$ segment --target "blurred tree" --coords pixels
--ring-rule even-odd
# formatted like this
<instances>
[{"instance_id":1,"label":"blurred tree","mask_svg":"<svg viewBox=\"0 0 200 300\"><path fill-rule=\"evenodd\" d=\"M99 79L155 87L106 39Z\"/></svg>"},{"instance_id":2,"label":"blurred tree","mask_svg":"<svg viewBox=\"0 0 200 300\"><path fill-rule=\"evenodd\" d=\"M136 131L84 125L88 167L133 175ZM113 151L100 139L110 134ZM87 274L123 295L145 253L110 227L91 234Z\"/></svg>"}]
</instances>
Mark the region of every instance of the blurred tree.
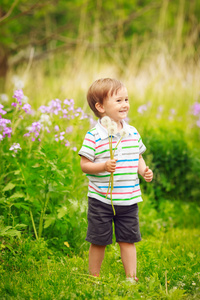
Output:
<instances>
[{"instance_id":1,"label":"blurred tree","mask_svg":"<svg viewBox=\"0 0 200 300\"><path fill-rule=\"evenodd\" d=\"M10 65L14 65L31 58L36 59L44 58L51 53L66 52L70 55L84 55L88 49L98 55L102 52L112 58L113 54L113 49L121 54L124 60L128 59L134 39L138 44L145 40L151 41L150 47L152 47L152 41L158 39L167 42L176 55L184 49L186 58L189 55L193 56L198 49L200 28L198 19L200 14L200 2L197 0L185 1L187 0L172 1L168 0L157 0L153 1L149 0L119 0L113 1L91 0L45 0L41 1L35 0L1 0L0 9L0 76L5 76L8 68L8 58Z\"/></svg>"}]
</instances>

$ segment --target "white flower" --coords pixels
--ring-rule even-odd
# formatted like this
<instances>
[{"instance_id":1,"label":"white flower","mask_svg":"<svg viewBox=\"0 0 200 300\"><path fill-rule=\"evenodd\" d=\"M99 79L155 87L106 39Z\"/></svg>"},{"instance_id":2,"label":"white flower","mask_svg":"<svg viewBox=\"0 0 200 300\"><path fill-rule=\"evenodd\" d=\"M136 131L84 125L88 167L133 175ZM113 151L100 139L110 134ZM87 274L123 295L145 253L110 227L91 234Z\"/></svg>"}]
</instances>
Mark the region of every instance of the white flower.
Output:
<instances>
[{"instance_id":1,"label":"white flower","mask_svg":"<svg viewBox=\"0 0 200 300\"><path fill-rule=\"evenodd\" d=\"M20 77L15 75L15 76L12 77L12 81L14 85L14 89L23 89L25 84L24 83L20 78Z\"/></svg>"},{"instance_id":2,"label":"white flower","mask_svg":"<svg viewBox=\"0 0 200 300\"><path fill-rule=\"evenodd\" d=\"M3 137L0 133L0 141L4 140L3 139Z\"/></svg>"},{"instance_id":3,"label":"white flower","mask_svg":"<svg viewBox=\"0 0 200 300\"><path fill-rule=\"evenodd\" d=\"M123 138L128 136L129 134L129 132L125 129L123 127L120 131L120 136Z\"/></svg>"},{"instance_id":4,"label":"white flower","mask_svg":"<svg viewBox=\"0 0 200 300\"><path fill-rule=\"evenodd\" d=\"M41 114L40 121L41 123L45 123L49 125L51 125L52 124L50 120L50 116L46 114Z\"/></svg>"},{"instance_id":5,"label":"white flower","mask_svg":"<svg viewBox=\"0 0 200 300\"><path fill-rule=\"evenodd\" d=\"M15 152L16 154L17 152L18 151L16 150L21 149L20 144L19 143L15 143L8 149Z\"/></svg>"},{"instance_id":6,"label":"white flower","mask_svg":"<svg viewBox=\"0 0 200 300\"><path fill-rule=\"evenodd\" d=\"M101 120L101 124L105 127L108 128L111 124L112 121L111 120L108 116L104 116Z\"/></svg>"},{"instance_id":7,"label":"white flower","mask_svg":"<svg viewBox=\"0 0 200 300\"><path fill-rule=\"evenodd\" d=\"M117 124L114 122L112 122L110 126L107 128L109 136L110 135L118 134L117 133Z\"/></svg>"},{"instance_id":8,"label":"white flower","mask_svg":"<svg viewBox=\"0 0 200 300\"><path fill-rule=\"evenodd\" d=\"M0 96L2 101L5 102L7 102L9 98L8 97L6 94L1 94Z\"/></svg>"}]
</instances>

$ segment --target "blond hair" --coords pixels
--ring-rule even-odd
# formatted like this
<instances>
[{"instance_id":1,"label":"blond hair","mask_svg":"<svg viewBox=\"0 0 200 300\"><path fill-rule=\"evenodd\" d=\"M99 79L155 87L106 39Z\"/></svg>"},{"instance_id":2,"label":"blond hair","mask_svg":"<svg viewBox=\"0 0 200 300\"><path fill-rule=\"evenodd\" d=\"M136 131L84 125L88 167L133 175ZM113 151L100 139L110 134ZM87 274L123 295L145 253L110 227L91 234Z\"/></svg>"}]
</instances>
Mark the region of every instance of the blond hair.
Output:
<instances>
[{"instance_id":1,"label":"blond hair","mask_svg":"<svg viewBox=\"0 0 200 300\"><path fill-rule=\"evenodd\" d=\"M89 88L87 95L87 100L89 105L91 109L97 117L101 117L101 113L95 108L96 103L100 103L102 105L104 100L107 99L108 96L112 96L115 93L121 88L125 86L118 80L109 78L101 78L103 79L99 79L92 83L92 84Z\"/></svg>"}]
</instances>

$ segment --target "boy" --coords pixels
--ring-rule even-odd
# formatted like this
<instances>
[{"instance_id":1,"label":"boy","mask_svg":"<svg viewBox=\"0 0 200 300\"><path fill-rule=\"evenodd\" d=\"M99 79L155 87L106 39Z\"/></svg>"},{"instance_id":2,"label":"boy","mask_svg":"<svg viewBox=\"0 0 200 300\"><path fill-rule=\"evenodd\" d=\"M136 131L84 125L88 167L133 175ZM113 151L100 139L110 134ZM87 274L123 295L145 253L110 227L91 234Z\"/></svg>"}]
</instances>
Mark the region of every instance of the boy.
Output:
<instances>
[{"instance_id":1,"label":"boy","mask_svg":"<svg viewBox=\"0 0 200 300\"><path fill-rule=\"evenodd\" d=\"M138 281L136 274L136 252L135 243L141 240L138 217L138 207L137 203L142 201L139 185L138 173L148 182L152 181L153 177L153 172L146 165L142 155L146 149L141 139L139 134L135 128L127 124L124 120L127 116L130 107L128 97L127 89L120 81L108 78L104 78L95 81L89 88L87 96L87 100L90 107L99 119L95 127L86 134L82 147L78 154L81 156L81 167L83 172L86 173L89 179L88 203L88 228L86 240L91 243L89 251L89 273L94 276L99 276L106 246L112 243L112 222L114 220L116 240L120 246L121 256L127 279L133 282ZM120 138L119 133L122 128L128 132L128 137L123 138L116 149L114 159L110 159L108 133L105 127L101 124L101 120L105 115L116 122L118 133L112 136L113 148ZM106 196L111 172L114 176L114 186L112 196L116 214L114 216L110 198L110 193Z\"/></svg>"}]
</instances>

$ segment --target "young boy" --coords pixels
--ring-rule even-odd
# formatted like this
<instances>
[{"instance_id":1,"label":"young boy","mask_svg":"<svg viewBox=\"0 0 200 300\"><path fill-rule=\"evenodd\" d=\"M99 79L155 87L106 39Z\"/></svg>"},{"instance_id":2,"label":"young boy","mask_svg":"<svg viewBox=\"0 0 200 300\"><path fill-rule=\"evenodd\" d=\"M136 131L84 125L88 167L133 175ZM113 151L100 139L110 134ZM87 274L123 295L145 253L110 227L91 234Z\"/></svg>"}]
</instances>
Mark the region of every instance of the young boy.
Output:
<instances>
[{"instance_id":1,"label":"young boy","mask_svg":"<svg viewBox=\"0 0 200 300\"><path fill-rule=\"evenodd\" d=\"M139 184L138 173L148 182L152 181L153 177L153 172L146 165L141 155L147 150L141 139L139 134L135 128L127 124L124 120L127 116L130 107L128 97L127 89L120 81L108 78L104 78L95 81L89 88L87 96L87 100L90 107L99 119L95 127L87 132L81 150L78 152L81 157L81 167L83 172L86 173L89 179L88 204L88 228L86 240L91 243L89 251L89 270L91 275L95 276L99 276L106 246L112 243L112 222L114 220L116 240L120 246L121 256L127 279L133 282L138 281L136 274L136 253L135 242L139 242L141 238L139 227L138 212L138 207L137 203L142 201ZM107 116L117 123L117 134L113 135L112 139L113 147L115 147L120 138L119 132L122 128L128 132L128 136L122 139L116 150L114 159L110 159L108 132L105 127L100 123L103 116ZM109 183L110 173L114 174L114 185L112 197L116 215L114 215L111 204L110 195L107 191Z\"/></svg>"}]
</instances>

